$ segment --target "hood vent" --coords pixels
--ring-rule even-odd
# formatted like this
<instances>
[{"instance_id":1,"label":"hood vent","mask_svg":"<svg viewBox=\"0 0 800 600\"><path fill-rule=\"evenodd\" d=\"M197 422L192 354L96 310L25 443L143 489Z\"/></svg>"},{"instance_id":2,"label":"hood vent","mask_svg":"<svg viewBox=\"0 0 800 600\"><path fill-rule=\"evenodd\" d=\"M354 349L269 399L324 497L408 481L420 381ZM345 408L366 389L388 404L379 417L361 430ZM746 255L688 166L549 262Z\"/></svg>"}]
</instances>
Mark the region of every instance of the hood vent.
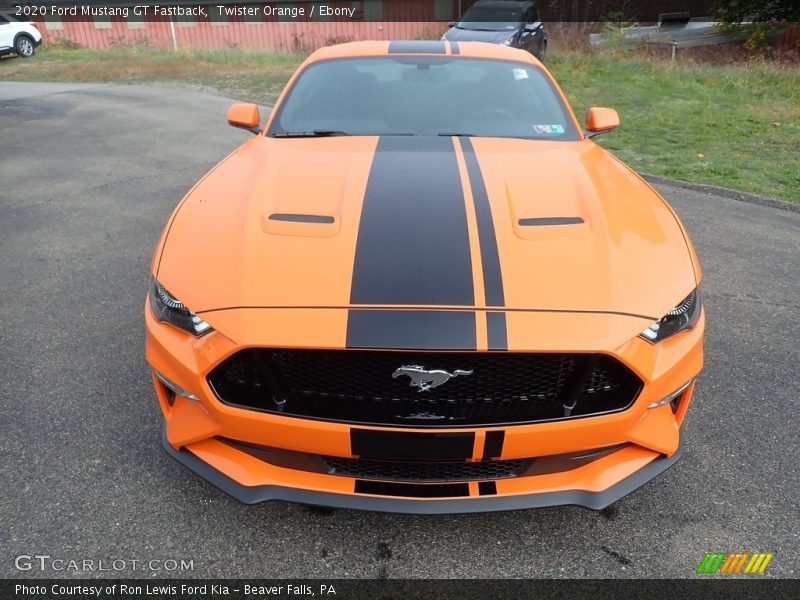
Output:
<instances>
[{"instance_id":1,"label":"hood vent","mask_svg":"<svg viewBox=\"0 0 800 600\"><path fill-rule=\"evenodd\" d=\"M331 224L335 222L334 217L322 215L299 214L283 213L276 213L269 216L269 220L276 221L319 224Z\"/></svg>"},{"instance_id":2,"label":"hood vent","mask_svg":"<svg viewBox=\"0 0 800 600\"><path fill-rule=\"evenodd\" d=\"M525 218L519 219L518 224L521 226L529 227L544 226L569 225L575 225L584 223L583 219L579 217L545 217L541 218Z\"/></svg>"}]
</instances>

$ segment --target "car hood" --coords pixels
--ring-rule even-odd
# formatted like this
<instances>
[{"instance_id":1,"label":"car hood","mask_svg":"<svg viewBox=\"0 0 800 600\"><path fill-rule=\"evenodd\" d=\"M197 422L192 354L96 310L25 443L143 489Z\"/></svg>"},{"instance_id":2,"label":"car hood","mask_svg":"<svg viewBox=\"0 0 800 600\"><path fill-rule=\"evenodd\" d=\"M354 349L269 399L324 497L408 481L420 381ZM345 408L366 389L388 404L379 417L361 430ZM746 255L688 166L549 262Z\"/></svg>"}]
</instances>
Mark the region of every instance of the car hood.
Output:
<instances>
[{"instance_id":1,"label":"car hood","mask_svg":"<svg viewBox=\"0 0 800 600\"><path fill-rule=\"evenodd\" d=\"M487 31L464 29L453 27L446 32L444 38L449 41L459 41L466 42L470 41L492 43L499 44L510 38L514 37L517 31Z\"/></svg>"},{"instance_id":2,"label":"car hood","mask_svg":"<svg viewBox=\"0 0 800 600\"><path fill-rule=\"evenodd\" d=\"M344 137L305 139L278 139L256 136L221 163L186 196L167 228L156 277L195 313L235 307L344 307L356 305L487 306L535 310L604 312L660 318L696 286L692 258L682 229L671 209L648 185L603 149L590 141L564 142L490 138Z\"/></svg>"}]
</instances>

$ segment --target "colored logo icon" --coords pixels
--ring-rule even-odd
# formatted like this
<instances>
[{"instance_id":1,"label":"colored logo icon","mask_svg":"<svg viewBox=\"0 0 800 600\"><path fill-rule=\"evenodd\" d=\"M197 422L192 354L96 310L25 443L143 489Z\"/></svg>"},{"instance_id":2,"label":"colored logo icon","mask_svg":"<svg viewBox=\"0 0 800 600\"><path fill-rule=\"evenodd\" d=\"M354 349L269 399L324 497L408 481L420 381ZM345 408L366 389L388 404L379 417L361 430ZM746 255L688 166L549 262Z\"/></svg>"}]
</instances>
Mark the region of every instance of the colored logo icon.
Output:
<instances>
[{"instance_id":1,"label":"colored logo icon","mask_svg":"<svg viewBox=\"0 0 800 600\"><path fill-rule=\"evenodd\" d=\"M774 556L773 553L727 553L719 552L717 553L706 553L703 559L697 568L696 573L701 574L738 574L742 573L749 574L759 574L764 573L768 565Z\"/></svg>"}]
</instances>

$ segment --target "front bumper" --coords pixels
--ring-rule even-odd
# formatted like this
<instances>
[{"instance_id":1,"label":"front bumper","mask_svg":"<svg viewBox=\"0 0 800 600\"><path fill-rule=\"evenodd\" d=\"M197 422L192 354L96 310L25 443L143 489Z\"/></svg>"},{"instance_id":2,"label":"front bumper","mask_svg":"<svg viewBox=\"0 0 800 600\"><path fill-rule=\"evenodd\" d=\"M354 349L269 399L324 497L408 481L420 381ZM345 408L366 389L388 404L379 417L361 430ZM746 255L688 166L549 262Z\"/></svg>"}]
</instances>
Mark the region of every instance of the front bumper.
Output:
<instances>
[{"instance_id":1,"label":"front bumper","mask_svg":"<svg viewBox=\"0 0 800 600\"><path fill-rule=\"evenodd\" d=\"M403 487L390 485L376 491L358 478L300 469L264 460L224 442L230 440L317 457L375 458L355 452L354 430L371 431L379 438L397 433L430 434L430 430L361 426L257 412L222 404L207 384L206 375L220 362L241 348L259 346L259 340L269 339L276 347L337 347L325 334L335 328L322 326L340 318L332 308L329 313L288 310L253 311L245 314L225 310L212 324L218 331L197 339L155 320L146 306L147 358L154 370L198 398L194 401L180 395L170 398L164 385L154 376L156 392L165 420L163 443L168 453L200 476L244 503L279 500L344 508L426 514L492 511L570 504L600 510L639 487L675 463L680 455L680 428L689 405L694 385L684 391L677 406L648 407L697 376L702 366L703 315L695 328L657 345L616 333L621 317L588 315L570 318L588 321L554 328L552 340L544 336L545 326L568 316L532 314L509 314L510 329L519 320L519 331L534 331L543 347L525 346L524 351L555 351L586 347L612 354L639 374L645 385L634 405L622 412L571 420L499 427L437 429L435 434L471 436L466 461L486 460L490 438L503 440L491 460L538 459L614 446L620 448L573 469L486 481L464 481L458 496L426 487L423 494L392 491ZM575 337L588 331L607 332L598 347ZM420 460L438 460L438 456L423 456ZM640 330L649 323L635 323ZM234 323L247 324L239 330ZM554 345L558 338L564 347ZM235 342L219 331L236 338Z\"/></svg>"},{"instance_id":2,"label":"front bumper","mask_svg":"<svg viewBox=\"0 0 800 600\"><path fill-rule=\"evenodd\" d=\"M428 499L424 500L339 493L288 487L280 485L265 485L249 486L243 485L205 462L187 450L177 450L170 445L164 428L162 435L162 445L167 453L190 470L243 504L253 504L274 500L327 507L409 514L450 514L515 510L567 505L574 505L594 510L601 510L642 486L677 462L683 453L681 445L671 457L661 456L654 459L636 471L603 491L570 490L501 496L465 498Z\"/></svg>"}]
</instances>

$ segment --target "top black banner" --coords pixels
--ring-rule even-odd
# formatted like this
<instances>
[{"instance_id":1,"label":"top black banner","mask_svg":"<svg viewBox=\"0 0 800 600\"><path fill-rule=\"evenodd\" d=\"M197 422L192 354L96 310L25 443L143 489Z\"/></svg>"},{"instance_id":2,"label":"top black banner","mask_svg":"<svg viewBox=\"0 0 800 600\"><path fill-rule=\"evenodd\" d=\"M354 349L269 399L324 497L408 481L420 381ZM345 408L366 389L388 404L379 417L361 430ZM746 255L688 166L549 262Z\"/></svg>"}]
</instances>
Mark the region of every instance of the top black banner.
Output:
<instances>
[{"instance_id":1,"label":"top black banner","mask_svg":"<svg viewBox=\"0 0 800 600\"><path fill-rule=\"evenodd\" d=\"M185 0L154 2L147 0L0 0L0 13L14 14L18 18L55 18L81 20L116 18L127 20L178 20L189 19L219 21L235 20L293 22L326 21L395 22L448 22L461 20L490 23L535 20L550 22L600 22L653 24L673 20L714 20L714 0L630 0L623 2L616 0L374 0L312 1L278 0L267 2L244 0L233 3L222 0Z\"/></svg>"}]
</instances>

